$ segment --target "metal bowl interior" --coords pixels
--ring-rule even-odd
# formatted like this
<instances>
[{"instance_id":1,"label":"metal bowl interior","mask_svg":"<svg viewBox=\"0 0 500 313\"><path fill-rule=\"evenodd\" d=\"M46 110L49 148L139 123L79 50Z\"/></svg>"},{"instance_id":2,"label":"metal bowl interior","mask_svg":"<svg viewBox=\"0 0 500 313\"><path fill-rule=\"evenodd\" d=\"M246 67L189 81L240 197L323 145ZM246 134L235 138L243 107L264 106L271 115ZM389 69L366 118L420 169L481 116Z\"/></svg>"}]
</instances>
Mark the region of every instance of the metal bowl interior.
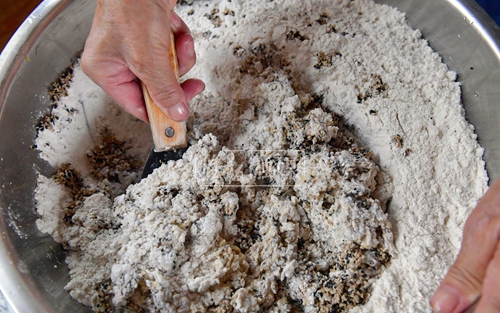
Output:
<instances>
[{"instance_id":1,"label":"metal bowl interior","mask_svg":"<svg viewBox=\"0 0 500 313\"><path fill-rule=\"evenodd\" d=\"M16 312L88 312L92 311L72 299L63 288L68 281L68 270L64 262L64 254L60 245L55 243L50 236L40 233L34 225L37 218L34 200L34 190L36 183L36 171L48 174L53 170L30 148L36 135L35 125L39 116L48 110L51 103L46 89L71 62L77 58L82 49L91 25L95 4L94 0L47 0L42 3L20 28L0 56L0 254L0 288ZM485 160L491 180L500 179L500 90L500 29L473 0L379 0L375 1L395 6L405 13L411 26L420 29L432 48L440 54L451 69L457 72L463 89L463 102L469 122L475 126L479 142L485 149Z\"/></svg>"}]
</instances>

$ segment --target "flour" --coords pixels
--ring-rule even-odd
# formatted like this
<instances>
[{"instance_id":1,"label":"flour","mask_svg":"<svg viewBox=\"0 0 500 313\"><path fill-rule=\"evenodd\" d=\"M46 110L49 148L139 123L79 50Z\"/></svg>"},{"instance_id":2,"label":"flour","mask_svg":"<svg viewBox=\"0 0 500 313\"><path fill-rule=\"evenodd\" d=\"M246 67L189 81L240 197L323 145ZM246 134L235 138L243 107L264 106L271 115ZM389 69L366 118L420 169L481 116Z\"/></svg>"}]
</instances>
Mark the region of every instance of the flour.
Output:
<instances>
[{"instance_id":1,"label":"flour","mask_svg":"<svg viewBox=\"0 0 500 313\"><path fill-rule=\"evenodd\" d=\"M38 212L42 215L37 226L67 248L71 280L67 287L72 296L100 313L112 307L138 311L144 309L169 312L284 311L320 312L333 308L355 312L429 312L428 300L458 252L464 222L486 188L487 179L482 154L471 126L465 121L456 75L448 70L417 32L406 25L404 15L392 8L369 1L222 1L178 5L177 12L193 30L199 62L189 75L205 79L207 90L191 102L192 112L188 125L191 147L182 160L165 165L138 184L139 160L144 160L151 146L148 127L123 113L76 66L68 95L58 100L47 127L38 132L37 145L42 157L59 170L54 179L40 175L36 196ZM95 167L98 151L114 151L118 159L113 166ZM118 145L126 152L122 155L116 154ZM349 292L339 292L339 286L344 286Z\"/></svg>"}]
</instances>

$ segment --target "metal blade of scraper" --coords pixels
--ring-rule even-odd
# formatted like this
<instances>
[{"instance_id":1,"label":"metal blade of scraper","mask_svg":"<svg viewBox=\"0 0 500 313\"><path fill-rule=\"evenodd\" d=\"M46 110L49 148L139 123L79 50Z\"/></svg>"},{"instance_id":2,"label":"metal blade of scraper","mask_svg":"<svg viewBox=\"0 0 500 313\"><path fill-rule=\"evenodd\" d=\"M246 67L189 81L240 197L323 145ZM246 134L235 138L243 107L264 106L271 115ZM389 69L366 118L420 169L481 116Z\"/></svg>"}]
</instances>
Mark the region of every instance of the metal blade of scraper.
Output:
<instances>
[{"instance_id":1,"label":"metal blade of scraper","mask_svg":"<svg viewBox=\"0 0 500 313\"><path fill-rule=\"evenodd\" d=\"M146 177L162 164L172 160L177 160L182 158L182 154L186 151L188 145L185 122L178 122L171 119L169 115L164 113L160 109L154 102L151 97L145 84L141 82L142 89L153 138L154 146L147 160L141 177L144 178ZM171 40L168 48L171 68L179 81L179 71L173 31L171 31Z\"/></svg>"}]
</instances>

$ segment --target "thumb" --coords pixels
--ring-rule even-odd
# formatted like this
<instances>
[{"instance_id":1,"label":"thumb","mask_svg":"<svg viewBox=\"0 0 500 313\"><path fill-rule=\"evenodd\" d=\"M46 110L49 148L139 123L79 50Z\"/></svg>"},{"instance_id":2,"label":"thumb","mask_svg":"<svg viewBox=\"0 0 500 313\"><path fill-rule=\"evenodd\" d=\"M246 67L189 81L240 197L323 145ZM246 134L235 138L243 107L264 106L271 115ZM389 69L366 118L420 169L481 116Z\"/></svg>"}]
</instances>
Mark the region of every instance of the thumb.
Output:
<instances>
[{"instance_id":1,"label":"thumb","mask_svg":"<svg viewBox=\"0 0 500 313\"><path fill-rule=\"evenodd\" d=\"M134 71L138 77L146 86L151 97L154 102L164 113L169 115L173 119L177 121L185 120L188 116L189 110L187 103L186 95L179 82L179 75L177 55L176 53L174 36L172 31L166 31L167 50L163 45L158 45L155 50L154 45L149 52L142 57L142 62L133 62L138 66Z\"/></svg>"},{"instance_id":2,"label":"thumb","mask_svg":"<svg viewBox=\"0 0 500 313\"><path fill-rule=\"evenodd\" d=\"M150 78L142 80L146 86L151 97L154 102L162 111L164 113L168 115L173 119L177 121L183 121L188 117L189 111L185 94L176 77L173 73L169 72L162 75L158 75L159 79L158 82Z\"/></svg>"},{"instance_id":3,"label":"thumb","mask_svg":"<svg viewBox=\"0 0 500 313\"><path fill-rule=\"evenodd\" d=\"M436 291L431 300L431 306L435 312L444 313L458 313L462 312L466 309L480 296L487 269L489 264L493 258L500 236L500 225L499 221L500 203L500 180L490 187L470 216L464 228L464 232L462 246L459 255Z\"/></svg>"},{"instance_id":4,"label":"thumb","mask_svg":"<svg viewBox=\"0 0 500 313\"><path fill-rule=\"evenodd\" d=\"M149 68L145 68L141 73L143 75L138 76L146 86L151 97L155 104L166 114L176 121L183 121L188 117L189 111L186 96L178 80L178 74L177 57L172 47L169 47L169 55L159 54L164 56L163 61L157 62L157 65L150 64Z\"/></svg>"},{"instance_id":5,"label":"thumb","mask_svg":"<svg viewBox=\"0 0 500 313\"><path fill-rule=\"evenodd\" d=\"M435 292L431 300L431 305L435 313L460 313L465 311L479 296L481 292L482 281L484 276L483 271L473 267L473 264L466 260L461 260L457 259L455 263L450 269L445 278Z\"/></svg>"}]
</instances>

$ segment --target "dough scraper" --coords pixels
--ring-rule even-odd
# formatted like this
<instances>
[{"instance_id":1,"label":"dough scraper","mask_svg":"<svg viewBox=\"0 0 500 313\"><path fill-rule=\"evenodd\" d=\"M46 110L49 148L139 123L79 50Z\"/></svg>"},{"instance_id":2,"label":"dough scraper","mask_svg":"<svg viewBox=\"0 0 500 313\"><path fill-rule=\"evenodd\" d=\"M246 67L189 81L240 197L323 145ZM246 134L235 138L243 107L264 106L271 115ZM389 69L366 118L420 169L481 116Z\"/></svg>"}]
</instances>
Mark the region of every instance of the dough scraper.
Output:
<instances>
[{"instance_id":1,"label":"dough scraper","mask_svg":"<svg viewBox=\"0 0 500 313\"><path fill-rule=\"evenodd\" d=\"M160 109L154 102L151 97L145 84L141 82L142 89L153 138L154 146L147 159L142 174L141 179L146 177L163 164L171 160L177 160L182 158L183 153L187 150L188 146L185 121L178 122L170 118L170 116L164 113ZM173 32L171 30L171 40L168 49L171 68L179 81L179 70L176 50L175 49L175 40Z\"/></svg>"}]
</instances>

